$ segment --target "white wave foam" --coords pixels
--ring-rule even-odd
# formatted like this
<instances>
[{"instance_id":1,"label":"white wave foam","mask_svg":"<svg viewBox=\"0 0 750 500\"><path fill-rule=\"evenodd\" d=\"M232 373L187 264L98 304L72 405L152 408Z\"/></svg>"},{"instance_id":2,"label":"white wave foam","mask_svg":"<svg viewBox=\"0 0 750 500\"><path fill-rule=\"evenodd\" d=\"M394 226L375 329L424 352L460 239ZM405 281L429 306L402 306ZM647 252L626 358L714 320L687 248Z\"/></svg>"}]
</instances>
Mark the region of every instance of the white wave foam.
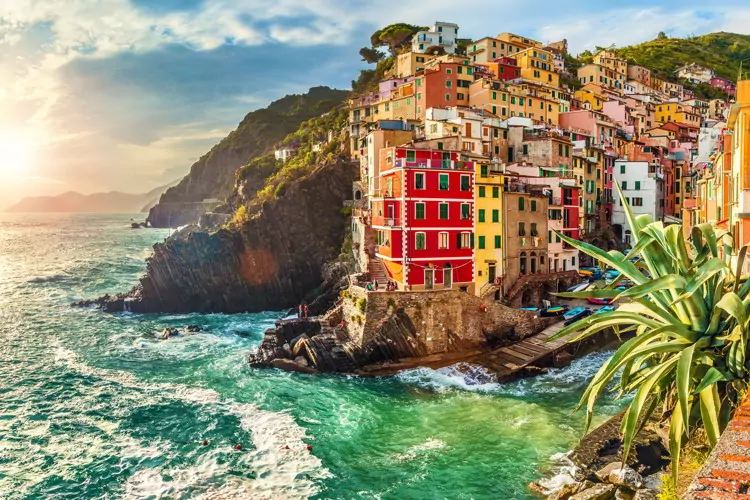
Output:
<instances>
[{"instance_id":1,"label":"white wave foam","mask_svg":"<svg viewBox=\"0 0 750 500\"><path fill-rule=\"evenodd\" d=\"M396 460L401 461L410 461L420 456L427 454L432 451L439 450L445 448L446 443L438 439L431 438L421 444L417 445L411 447L405 452L396 456Z\"/></svg>"},{"instance_id":2,"label":"white wave foam","mask_svg":"<svg viewBox=\"0 0 750 500\"><path fill-rule=\"evenodd\" d=\"M427 389L439 392L455 389L478 392L489 392L496 391L499 386L494 375L483 367L466 363L461 363L436 370L425 368L420 368L404 371L395 377L406 383L417 385Z\"/></svg>"},{"instance_id":3,"label":"white wave foam","mask_svg":"<svg viewBox=\"0 0 750 500\"><path fill-rule=\"evenodd\" d=\"M75 353L65 348L57 348L54 360L79 373L150 393L151 398L176 399L188 403L214 406L240 418L240 426L251 434L253 447L241 452L218 449L202 454L195 465L179 469L154 468L139 471L130 478L125 487L127 495L134 498L162 497L220 499L274 499L278 498L299 499L309 498L320 491L316 481L331 476L318 457L307 450L305 429L299 426L288 412L271 412L259 409L257 405L225 400L214 390L171 383L144 383L128 372L95 368L80 361ZM229 474L226 453L242 453L239 463L249 473L254 473L254 480ZM134 451L130 448L129 454L139 453L143 456L153 456L154 449Z\"/></svg>"},{"instance_id":4,"label":"white wave foam","mask_svg":"<svg viewBox=\"0 0 750 500\"><path fill-rule=\"evenodd\" d=\"M569 457L572 451L565 453L559 453L551 456L550 459L553 463L551 470L551 476L537 481L537 484L543 488L545 495L552 495L562 488L563 486L577 482L575 478L580 469L575 465Z\"/></svg>"}]
</instances>

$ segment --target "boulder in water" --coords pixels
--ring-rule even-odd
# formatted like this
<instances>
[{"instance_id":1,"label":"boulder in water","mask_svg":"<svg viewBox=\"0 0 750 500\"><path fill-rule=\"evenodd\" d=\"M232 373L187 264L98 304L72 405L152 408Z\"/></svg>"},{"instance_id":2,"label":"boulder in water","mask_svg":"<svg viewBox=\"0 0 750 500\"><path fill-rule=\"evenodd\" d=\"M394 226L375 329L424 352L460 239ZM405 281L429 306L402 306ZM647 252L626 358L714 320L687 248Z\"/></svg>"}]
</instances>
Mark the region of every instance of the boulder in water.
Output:
<instances>
[{"instance_id":1,"label":"boulder in water","mask_svg":"<svg viewBox=\"0 0 750 500\"><path fill-rule=\"evenodd\" d=\"M186 332L191 333L195 333L203 331L201 327L197 325L188 325L185 329Z\"/></svg>"},{"instance_id":2,"label":"boulder in water","mask_svg":"<svg viewBox=\"0 0 750 500\"><path fill-rule=\"evenodd\" d=\"M233 333L238 336L242 338L248 338L252 335L251 334L250 332L242 331L234 331Z\"/></svg>"},{"instance_id":3,"label":"boulder in water","mask_svg":"<svg viewBox=\"0 0 750 500\"><path fill-rule=\"evenodd\" d=\"M569 497L569 500L611 500L614 498L616 487L610 484L597 484L592 487L575 494Z\"/></svg>"},{"instance_id":4,"label":"boulder in water","mask_svg":"<svg viewBox=\"0 0 750 500\"><path fill-rule=\"evenodd\" d=\"M162 340L166 340L173 336L177 336L181 333L175 328L168 327L166 328L156 335L156 338Z\"/></svg>"}]
</instances>

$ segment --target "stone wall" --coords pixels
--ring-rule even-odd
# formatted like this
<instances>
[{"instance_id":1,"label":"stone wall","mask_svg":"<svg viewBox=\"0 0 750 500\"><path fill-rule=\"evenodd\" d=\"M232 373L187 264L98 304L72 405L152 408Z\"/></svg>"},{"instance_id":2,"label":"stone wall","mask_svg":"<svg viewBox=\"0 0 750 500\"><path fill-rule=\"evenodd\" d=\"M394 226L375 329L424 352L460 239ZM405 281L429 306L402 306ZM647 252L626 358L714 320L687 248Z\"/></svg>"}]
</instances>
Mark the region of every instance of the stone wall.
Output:
<instances>
[{"instance_id":1,"label":"stone wall","mask_svg":"<svg viewBox=\"0 0 750 500\"><path fill-rule=\"evenodd\" d=\"M494 346L510 341L517 341L535 333L555 322L554 318L539 318L532 312L509 308L492 301L486 301L462 291L454 290L442 290L411 292L398 291L390 292L370 292L358 287L350 287L349 292L351 298L344 301L344 318L351 338L365 345L378 333L388 318L399 311L403 311L413 324L418 342L426 347L427 354L466 351L490 345ZM366 300L364 320L360 323L358 319L364 316L357 306L357 300Z\"/></svg>"}]
</instances>

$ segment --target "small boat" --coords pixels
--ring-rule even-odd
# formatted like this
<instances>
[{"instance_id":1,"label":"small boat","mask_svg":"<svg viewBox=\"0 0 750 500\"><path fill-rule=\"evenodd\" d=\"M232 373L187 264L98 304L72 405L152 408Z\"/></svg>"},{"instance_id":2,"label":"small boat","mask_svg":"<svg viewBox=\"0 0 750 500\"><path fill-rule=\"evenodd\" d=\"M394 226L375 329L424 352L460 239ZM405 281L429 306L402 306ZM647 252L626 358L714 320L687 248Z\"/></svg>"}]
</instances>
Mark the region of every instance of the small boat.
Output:
<instances>
[{"instance_id":1,"label":"small boat","mask_svg":"<svg viewBox=\"0 0 750 500\"><path fill-rule=\"evenodd\" d=\"M593 272L588 270L587 270L582 269L578 271L580 275L585 276L592 276Z\"/></svg>"},{"instance_id":2,"label":"small boat","mask_svg":"<svg viewBox=\"0 0 750 500\"><path fill-rule=\"evenodd\" d=\"M592 314L593 312L587 308L578 307L574 309L563 315L565 319L564 325L569 325L575 322Z\"/></svg>"},{"instance_id":3,"label":"small boat","mask_svg":"<svg viewBox=\"0 0 750 500\"><path fill-rule=\"evenodd\" d=\"M608 305L600 308L596 311L593 313L596 314L612 312L615 310L615 307L610 305Z\"/></svg>"},{"instance_id":4,"label":"small boat","mask_svg":"<svg viewBox=\"0 0 750 500\"><path fill-rule=\"evenodd\" d=\"M579 315L583 314L583 313L586 309L582 307L576 307L566 312L563 316L566 320L577 319Z\"/></svg>"},{"instance_id":5,"label":"small boat","mask_svg":"<svg viewBox=\"0 0 750 500\"><path fill-rule=\"evenodd\" d=\"M530 311L534 312L539 311L539 308L529 307L524 307L519 309L525 311Z\"/></svg>"},{"instance_id":6,"label":"small boat","mask_svg":"<svg viewBox=\"0 0 750 500\"><path fill-rule=\"evenodd\" d=\"M592 304L599 305L609 305L612 303L612 299L608 298L588 298L587 301Z\"/></svg>"},{"instance_id":7,"label":"small boat","mask_svg":"<svg viewBox=\"0 0 750 500\"><path fill-rule=\"evenodd\" d=\"M568 310L568 306L555 306L545 309L541 309L540 316L544 317L548 317L559 316L565 314Z\"/></svg>"}]
</instances>

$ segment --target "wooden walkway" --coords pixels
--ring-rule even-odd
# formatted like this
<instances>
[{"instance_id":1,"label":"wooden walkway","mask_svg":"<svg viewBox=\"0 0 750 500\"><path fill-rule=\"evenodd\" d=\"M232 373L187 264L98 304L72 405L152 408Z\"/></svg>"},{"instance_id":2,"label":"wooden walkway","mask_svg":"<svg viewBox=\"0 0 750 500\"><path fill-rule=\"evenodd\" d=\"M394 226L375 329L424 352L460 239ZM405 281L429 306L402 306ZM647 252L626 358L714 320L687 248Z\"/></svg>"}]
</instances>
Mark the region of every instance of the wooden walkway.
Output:
<instances>
[{"instance_id":1,"label":"wooden walkway","mask_svg":"<svg viewBox=\"0 0 750 500\"><path fill-rule=\"evenodd\" d=\"M518 372L526 367L542 363L549 365L553 356L567 345L566 339L558 339L551 341L546 340L561 330L564 326L564 321L560 321L538 333L512 345L499 348L478 357L473 362L482 365L495 372L499 381L510 379Z\"/></svg>"}]
</instances>

